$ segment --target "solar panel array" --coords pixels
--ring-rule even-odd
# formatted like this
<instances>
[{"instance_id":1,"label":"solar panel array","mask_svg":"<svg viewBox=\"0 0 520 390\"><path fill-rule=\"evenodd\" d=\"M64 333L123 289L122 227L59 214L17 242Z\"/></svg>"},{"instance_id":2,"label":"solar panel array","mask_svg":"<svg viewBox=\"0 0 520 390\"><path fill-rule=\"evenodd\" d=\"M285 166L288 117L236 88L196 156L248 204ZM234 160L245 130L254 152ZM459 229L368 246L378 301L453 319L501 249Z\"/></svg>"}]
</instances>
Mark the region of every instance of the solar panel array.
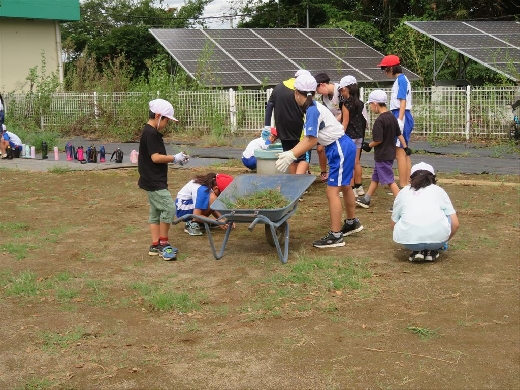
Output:
<instances>
[{"instance_id":1,"label":"solar panel array","mask_svg":"<svg viewBox=\"0 0 520 390\"><path fill-rule=\"evenodd\" d=\"M520 67L520 23L515 21L418 21L416 22L405 22L406 24L425 35L477 62L502 74L515 81L519 81Z\"/></svg>"},{"instance_id":2,"label":"solar panel array","mask_svg":"<svg viewBox=\"0 0 520 390\"><path fill-rule=\"evenodd\" d=\"M241 86L245 87L272 86L294 75L298 69L308 69L313 75L322 72L327 73L333 82L339 82L342 77L348 75L354 75L358 82L368 82L389 81L377 66L384 55L340 29L294 29L266 28L264 29L149 29L152 34L190 76L207 86L232 87ZM417 75L405 69L404 72L410 80L420 79Z\"/></svg>"}]
</instances>

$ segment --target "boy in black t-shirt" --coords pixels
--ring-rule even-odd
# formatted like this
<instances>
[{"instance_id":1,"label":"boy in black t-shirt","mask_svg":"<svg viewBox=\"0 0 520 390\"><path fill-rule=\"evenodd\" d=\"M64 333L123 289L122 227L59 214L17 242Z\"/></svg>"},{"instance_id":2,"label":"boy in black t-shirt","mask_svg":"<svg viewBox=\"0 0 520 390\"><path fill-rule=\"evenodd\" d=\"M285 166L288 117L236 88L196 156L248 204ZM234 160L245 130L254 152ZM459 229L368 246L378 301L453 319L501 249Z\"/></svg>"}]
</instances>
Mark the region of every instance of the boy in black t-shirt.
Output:
<instances>
[{"instance_id":1,"label":"boy in black t-shirt","mask_svg":"<svg viewBox=\"0 0 520 390\"><path fill-rule=\"evenodd\" d=\"M411 151L407 146L406 142L402 135L396 118L386 107L387 96L385 92L381 90L375 90L370 93L368 100L369 107L372 112L379 115L375 121L373 126L372 133L373 141L369 142L363 142L362 147L363 151L370 152L374 147L374 154L375 166L370 186L364 197L356 199L356 204L364 208L369 208L371 198L379 184L388 185L395 198L399 192L399 188L395 182L392 166L396 156L396 147L395 149L396 137L401 142L407 155L411 155Z\"/></svg>"},{"instance_id":2,"label":"boy in black t-shirt","mask_svg":"<svg viewBox=\"0 0 520 390\"><path fill-rule=\"evenodd\" d=\"M179 122L174 116L173 105L164 99L156 99L149 102L149 118L147 123L144 127L140 139L138 165L139 178L138 185L141 189L147 191L150 208L149 221L152 240L152 244L149 249L149 255L159 255L165 260L176 260L178 250L170 245L168 239L168 232L175 213L175 204L169 191L167 181L168 163L177 163L183 165L189 161L189 156L181 152L175 155L167 155L163 138L163 134L169 121Z\"/></svg>"}]
</instances>

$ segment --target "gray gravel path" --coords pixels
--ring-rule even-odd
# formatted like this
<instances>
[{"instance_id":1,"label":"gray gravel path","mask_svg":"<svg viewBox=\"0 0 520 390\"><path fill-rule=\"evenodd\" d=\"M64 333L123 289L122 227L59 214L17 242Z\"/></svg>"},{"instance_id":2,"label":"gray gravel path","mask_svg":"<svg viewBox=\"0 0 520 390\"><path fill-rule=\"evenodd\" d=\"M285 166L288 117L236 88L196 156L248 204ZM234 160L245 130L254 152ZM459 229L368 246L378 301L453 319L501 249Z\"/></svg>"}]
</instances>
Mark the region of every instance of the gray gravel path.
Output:
<instances>
[{"instance_id":1,"label":"gray gravel path","mask_svg":"<svg viewBox=\"0 0 520 390\"><path fill-rule=\"evenodd\" d=\"M483 174L520 174L520 155L506 145L484 147L467 143L459 143L445 146L433 145L426 141L416 141L411 144L412 149L417 152L412 155L412 163L423 161L433 165L436 171L450 173ZM129 157L132 150L138 150L138 143L104 143L107 153L107 162L94 164L82 164L76 161L66 161L64 151L60 152L60 161L54 161L53 154L49 154L50 159L42 160L41 155L34 159L28 159L22 158L10 160L0 160L0 169L14 169L45 172L56 166L76 170L99 170L137 167L129 162ZM240 159L244 147L202 147L195 142L188 145L173 141L167 147L168 152L174 153L184 149L192 156L189 166L207 166L231 159ZM111 153L118 147L124 151L124 161L121 165L109 161ZM362 153L361 162L364 167L372 168L374 164L372 153ZM74 139L73 144L77 146L82 145L86 148L90 143L99 148L103 143L88 141L81 139ZM243 145L247 144L247 139L235 140L236 145ZM317 156L314 150L311 158L312 164L317 164Z\"/></svg>"}]
</instances>

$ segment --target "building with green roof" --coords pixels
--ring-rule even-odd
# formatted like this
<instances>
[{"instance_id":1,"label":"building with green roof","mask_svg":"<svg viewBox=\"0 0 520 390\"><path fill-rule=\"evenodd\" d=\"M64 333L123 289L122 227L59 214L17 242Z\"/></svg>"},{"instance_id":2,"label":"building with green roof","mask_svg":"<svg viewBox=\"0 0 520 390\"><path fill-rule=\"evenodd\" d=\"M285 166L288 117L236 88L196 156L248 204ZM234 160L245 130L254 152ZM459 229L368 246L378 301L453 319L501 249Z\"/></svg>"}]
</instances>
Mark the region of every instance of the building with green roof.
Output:
<instances>
[{"instance_id":1,"label":"building with green roof","mask_svg":"<svg viewBox=\"0 0 520 390\"><path fill-rule=\"evenodd\" d=\"M57 72L62 81L63 73L60 26L60 21L75 21L80 19L80 0L0 0L0 92L8 92L18 90L27 90L29 86L26 80L30 69L41 65L43 52L48 73Z\"/></svg>"}]
</instances>

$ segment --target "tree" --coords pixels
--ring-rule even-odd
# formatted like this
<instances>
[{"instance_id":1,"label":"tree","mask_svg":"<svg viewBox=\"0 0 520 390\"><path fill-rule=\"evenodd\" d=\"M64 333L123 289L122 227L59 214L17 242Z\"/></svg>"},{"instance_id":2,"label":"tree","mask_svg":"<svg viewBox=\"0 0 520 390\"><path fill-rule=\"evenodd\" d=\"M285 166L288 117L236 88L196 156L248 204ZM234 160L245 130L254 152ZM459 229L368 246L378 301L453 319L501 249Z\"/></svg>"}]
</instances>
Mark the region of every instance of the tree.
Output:
<instances>
[{"instance_id":1,"label":"tree","mask_svg":"<svg viewBox=\"0 0 520 390\"><path fill-rule=\"evenodd\" d=\"M61 28L65 51L68 62L72 63L80 57L86 55L94 58L101 71L104 63L124 54L130 64L135 78L148 71L144 60L151 59L164 51L147 29L152 28L179 28L190 27L196 24L203 12L205 7L212 0L190 0L182 7L178 9L162 9L163 0L159 0L158 5L152 0L88 0L81 4L81 17L80 21L63 23Z\"/></svg>"}]
</instances>

